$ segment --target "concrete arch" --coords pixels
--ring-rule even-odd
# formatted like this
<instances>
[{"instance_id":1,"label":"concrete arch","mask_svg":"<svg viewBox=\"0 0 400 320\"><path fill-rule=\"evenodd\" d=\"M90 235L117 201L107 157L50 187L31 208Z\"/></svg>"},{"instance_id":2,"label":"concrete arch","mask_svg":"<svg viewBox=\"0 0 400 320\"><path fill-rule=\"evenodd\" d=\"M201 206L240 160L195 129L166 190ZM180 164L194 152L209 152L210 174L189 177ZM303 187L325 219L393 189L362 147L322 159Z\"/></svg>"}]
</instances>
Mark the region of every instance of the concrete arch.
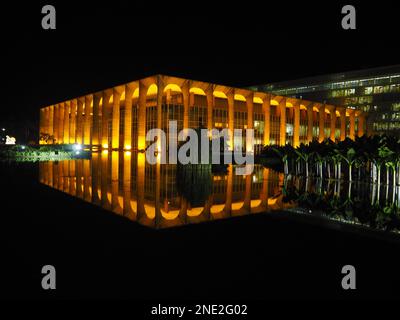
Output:
<instances>
[{"instance_id":1,"label":"concrete arch","mask_svg":"<svg viewBox=\"0 0 400 320\"><path fill-rule=\"evenodd\" d=\"M135 88L133 92L132 97L134 99L139 97L139 87L138 87L136 88Z\"/></svg>"},{"instance_id":2,"label":"concrete arch","mask_svg":"<svg viewBox=\"0 0 400 320\"><path fill-rule=\"evenodd\" d=\"M241 94L234 94L234 100L239 101L247 102L246 101L245 95L244 97L242 94Z\"/></svg>"},{"instance_id":3,"label":"concrete arch","mask_svg":"<svg viewBox=\"0 0 400 320\"><path fill-rule=\"evenodd\" d=\"M253 101L255 103L259 104L263 104L264 101L263 100L261 97L254 96Z\"/></svg>"},{"instance_id":4,"label":"concrete arch","mask_svg":"<svg viewBox=\"0 0 400 320\"><path fill-rule=\"evenodd\" d=\"M182 93L182 89L181 88L178 84L172 83L169 84L165 86L163 91L164 93L169 90L174 91L172 92L177 92Z\"/></svg>"},{"instance_id":5,"label":"concrete arch","mask_svg":"<svg viewBox=\"0 0 400 320\"><path fill-rule=\"evenodd\" d=\"M200 88L196 87L191 87L189 91L189 92L197 95L201 95L206 96L206 94L204 90Z\"/></svg>"},{"instance_id":6,"label":"concrete arch","mask_svg":"<svg viewBox=\"0 0 400 320\"><path fill-rule=\"evenodd\" d=\"M122 90L120 97L120 101L124 101L126 96L126 90L124 90L126 89Z\"/></svg>"},{"instance_id":7,"label":"concrete arch","mask_svg":"<svg viewBox=\"0 0 400 320\"><path fill-rule=\"evenodd\" d=\"M217 90L213 91L213 93L214 97L219 98L227 99L227 95L222 91Z\"/></svg>"},{"instance_id":8,"label":"concrete arch","mask_svg":"<svg viewBox=\"0 0 400 320\"><path fill-rule=\"evenodd\" d=\"M147 96L157 95L158 91L158 87L157 84L153 84L155 83L152 84L147 88L146 95Z\"/></svg>"}]
</instances>

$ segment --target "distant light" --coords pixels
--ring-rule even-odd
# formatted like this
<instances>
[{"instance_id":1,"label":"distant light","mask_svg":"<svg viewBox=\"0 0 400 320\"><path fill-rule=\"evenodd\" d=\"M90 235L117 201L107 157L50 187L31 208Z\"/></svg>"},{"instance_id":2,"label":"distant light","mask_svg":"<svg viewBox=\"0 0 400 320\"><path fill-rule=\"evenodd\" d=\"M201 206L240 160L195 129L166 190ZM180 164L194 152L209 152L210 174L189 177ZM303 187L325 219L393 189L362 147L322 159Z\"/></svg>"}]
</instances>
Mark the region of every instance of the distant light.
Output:
<instances>
[{"instance_id":1,"label":"distant light","mask_svg":"<svg viewBox=\"0 0 400 320\"><path fill-rule=\"evenodd\" d=\"M2 131L6 131L6 129L4 128L2 128Z\"/></svg>"},{"instance_id":2,"label":"distant light","mask_svg":"<svg viewBox=\"0 0 400 320\"><path fill-rule=\"evenodd\" d=\"M80 144L75 144L73 147L74 150L79 151L77 150L82 150L82 145Z\"/></svg>"},{"instance_id":3,"label":"distant light","mask_svg":"<svg viewBox=\"0 0 400 320\"><path fill-rule=\"evenodd\" d=\"M108 149L108 144L104 144L101 146L105 149Z\"/></svg>"},{"instance_id":4,"label":"distant light","mask_svg":"<svg viewBox=\"0 0 400 320\"><path fill-rule=\"evenodd\" d=\"M23 145L21 147L22 150L25 150L26 147Z\"/></svg>"},{"instance_id":5,"label":"distant light","mask_svg":"<svg viewBox=\"0 0 400 320\"><path fill-rule=\"evenodd\" d=\"M7 135L6 138L6 143L4 144L9 145L15 145L16 141L16 138L15 137L11 137Z\"/></svg>"},{"instance_id":6,"label":"distant light","mask_svg":"<svg viewBox=\"0 0 400 320\"><path fill-rule=\"evenodd\" d=\"M125 148L125 150L131 150L131 146L130 145L126 145Z\"/></svg>"},{"instance_id":7,"label":"distant light","mask_svg":"<svg viewBox=\"0 0 400 320\"><path fill-rule=\"evenodd\" d=\"M75 154L78 155L81 153L78 151L76 151Z\"/></svg>"}]
</instances>

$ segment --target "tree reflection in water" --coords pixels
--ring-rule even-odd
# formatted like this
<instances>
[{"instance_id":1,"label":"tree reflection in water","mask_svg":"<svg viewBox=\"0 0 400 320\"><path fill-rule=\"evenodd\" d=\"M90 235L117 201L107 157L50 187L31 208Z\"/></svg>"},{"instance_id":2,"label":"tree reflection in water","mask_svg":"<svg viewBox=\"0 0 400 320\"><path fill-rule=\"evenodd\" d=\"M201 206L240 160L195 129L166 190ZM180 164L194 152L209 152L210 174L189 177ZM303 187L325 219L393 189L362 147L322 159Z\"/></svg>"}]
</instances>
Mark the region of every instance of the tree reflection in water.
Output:
<instances>
[{"instance_id":1,"label":"tree reflection in water","mask_svg":"<svg viewBox=\"0 0 400 320\"><path fill-rule=\"evenodd\" d=\"M316 178L306 178L288 175L286 178L283 188L283 203L294 202L300 208L305 209L310 213L316 215L325 216L331 219L354 224L359 224L373 229L389 231L400 232L400 186L395 187L388 185L383 185L371 184L360 182L345 182L338 180L328 180Z\"/></svg>"}]
</instances>

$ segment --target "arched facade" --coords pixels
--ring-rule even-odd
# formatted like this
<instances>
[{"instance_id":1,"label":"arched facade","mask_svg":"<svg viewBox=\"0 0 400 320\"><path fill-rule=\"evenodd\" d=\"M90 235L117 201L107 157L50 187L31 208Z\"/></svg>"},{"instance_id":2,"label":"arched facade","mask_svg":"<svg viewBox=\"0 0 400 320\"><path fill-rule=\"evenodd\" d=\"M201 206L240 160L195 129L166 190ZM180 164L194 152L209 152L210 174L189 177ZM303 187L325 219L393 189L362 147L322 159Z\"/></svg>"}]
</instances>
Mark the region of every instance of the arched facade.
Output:
<instances>
[{"instance_id":1,"label":"arched facade","mask_svg":"<svg viewBox=\"0 0 400 320\"><path fill-rule=\"evenodd\" d=\"M260 92L167 76L157 75L49 106L40 110L40 132L54 136L46 143L67 144L80 143L94 148L120 150L141 150L146 148L146 132L153 128L160 128L166 131L169 119L177 121L179 130L185 128L227 129L231 138L235 129L255 129L255 143L254 150L257 154L263 145L288 143L295 146L316 139L321 141L327 137L335 141L362 135L366 132L366 113L357 110ZM228 146L233 150L238 141L234 141Z\"/></svg>"}]
</instances>

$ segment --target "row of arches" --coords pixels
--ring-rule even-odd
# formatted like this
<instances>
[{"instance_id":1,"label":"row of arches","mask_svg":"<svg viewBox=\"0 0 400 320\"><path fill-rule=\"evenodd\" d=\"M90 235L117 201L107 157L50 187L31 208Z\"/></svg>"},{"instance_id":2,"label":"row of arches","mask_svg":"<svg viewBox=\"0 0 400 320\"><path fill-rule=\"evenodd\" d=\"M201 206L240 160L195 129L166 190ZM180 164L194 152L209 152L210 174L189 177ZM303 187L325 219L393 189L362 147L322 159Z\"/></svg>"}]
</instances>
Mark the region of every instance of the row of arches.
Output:
<instances>
[{"instance_id":1,"label":"row of arches","mask_svg":"<svg viewBox=\"0 0 400 320\"><path fill-rule=\"evenodd\" d=\"M357 135L363 135L366 130L365 114L355 110L303 100L243 89L172 77L158 75L60 103L40 109L40 131L54 136L54 140L49 142L59 144L80 143L105 149L144 149L146 145L145 136L149 128L161 128L171 105L180 107L175 114L176 119L180 119L183 129L200 123L208 129L219 128L227 128L231 136L235 125L235 112L242 111L247 115L242 127L258 130L260 144L271 144L271 134L278 138L273 139L274 143L282 144L291 143L297 146L300 142L301 110L308 115L306 120L307 132L306 140L330 138L334 140L339 138L333 133L327 138L325 127L336 133L337 118L341 123L339 139L343 140L346 136L353 138ZM318 113L319 130L316 137L313 121ZM292 110L293 117L292 123L287 123L287 109ZM220 121L215 121L217 116L214 111L225 111ZM193 116L195 107L199 107L201 116ZM256 122L262 122L262 131L255 127ZM232 142L230 148L234 148Z\"/></svg>"}]
</instances>

